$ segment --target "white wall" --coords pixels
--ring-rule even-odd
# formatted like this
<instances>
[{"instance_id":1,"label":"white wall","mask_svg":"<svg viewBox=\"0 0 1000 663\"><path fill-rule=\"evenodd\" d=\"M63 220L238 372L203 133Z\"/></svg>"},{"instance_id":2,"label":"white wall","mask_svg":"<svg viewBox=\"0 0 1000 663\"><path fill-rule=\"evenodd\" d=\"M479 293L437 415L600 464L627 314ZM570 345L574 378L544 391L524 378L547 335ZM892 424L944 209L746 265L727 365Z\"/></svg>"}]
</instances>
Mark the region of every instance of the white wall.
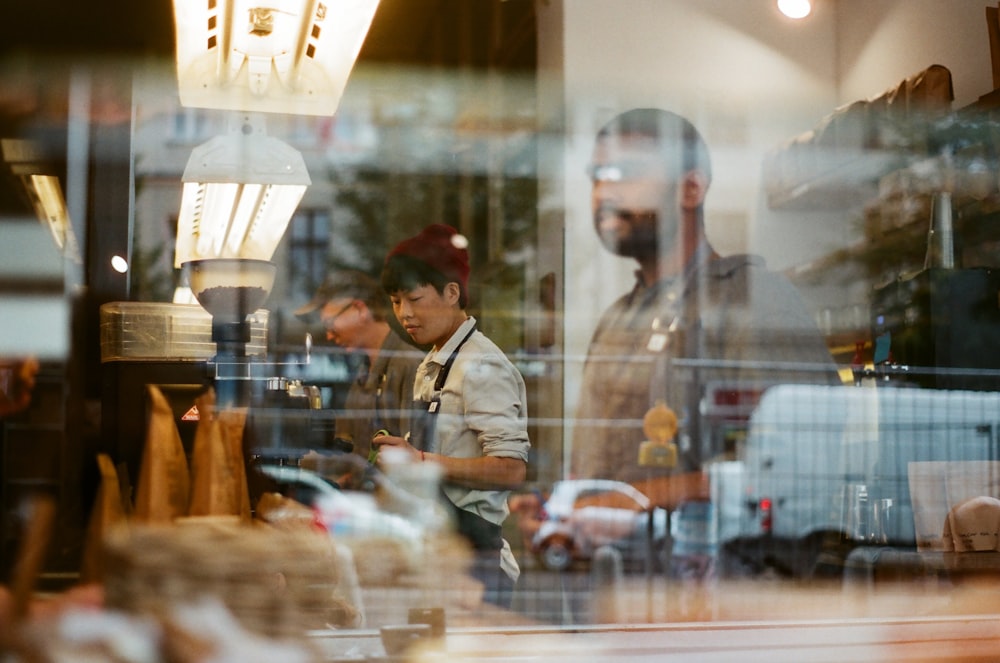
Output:
<instances>
[{"instance_id":1,"label":"white wall","mask_svg":"<svg viewBox=\"0 0 1000 663\"><path fill-rule=\"evenodd\" d=\"M993 89L985 8L993 3L986 0L838 0L838 69L841 73L838 97L845 102L877 96L900 81L934 64L944 65L951 71L955 95L954 108L966 106Z\"/></svg>"},{"instance_id":2,"label":"white wall","mask_svg":"<svg viewBox=\"0 0 1000 663\"><path fill-rule=\"evenodd\" d=\"M559 11L564 15L561 57L546 51L547 34L540 34L543 69L561 67L565 106L565 332L567 413L575 410L580 364L572 359L582 357L599 313L616 297L632 286L635 264L609 254L598 245L592 229L589 207L589 184L583 173L597 128L616 113L638 105L660 106L686 115L700 128L712 150L715 176L707 203L707 226L714 243L724 253L744 251L753 244L752 215L757 206L761 160L766 151L790 136L804 131L836 104L833 14L823 7L808 21L795 23L778 14L771 0L621 0L615 3L604 0L554 0L539 4L539 13Z\"/></svg>"}]
</instances>

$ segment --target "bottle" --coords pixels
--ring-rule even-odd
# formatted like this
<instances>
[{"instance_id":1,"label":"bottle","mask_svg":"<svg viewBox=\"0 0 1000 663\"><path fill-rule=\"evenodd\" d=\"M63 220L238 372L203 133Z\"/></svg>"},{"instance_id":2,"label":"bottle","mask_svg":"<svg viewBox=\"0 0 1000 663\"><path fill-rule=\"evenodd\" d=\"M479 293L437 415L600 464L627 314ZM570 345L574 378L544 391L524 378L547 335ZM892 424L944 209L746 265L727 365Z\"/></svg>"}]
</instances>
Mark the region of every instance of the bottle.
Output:
<instances>
[{"instance_id":1,"label":"bottle","mask_svg":"<svg viewBox=\"0 0 1000 663\"><path fill-rule=\"evenodd\" d=\"M931 214L924 265L925 269L936 268L953 269L955 266L953 228L953 214L951 193L947 191L942 191L933 195Z\"/></svg>"},{"instance_id":2,"label":"bottle","mask_svg":"<svg viewBox=\"0 0 1000 663\"><path fill-rule=\"evenodd\" d=\"M371 445L367 460L370 465L375 465L377 461L380 446L373 443ZM383 428L376 431L372 437L373 442L377 438L390 435L389 431Z\"/></svg>"}]
</instances>

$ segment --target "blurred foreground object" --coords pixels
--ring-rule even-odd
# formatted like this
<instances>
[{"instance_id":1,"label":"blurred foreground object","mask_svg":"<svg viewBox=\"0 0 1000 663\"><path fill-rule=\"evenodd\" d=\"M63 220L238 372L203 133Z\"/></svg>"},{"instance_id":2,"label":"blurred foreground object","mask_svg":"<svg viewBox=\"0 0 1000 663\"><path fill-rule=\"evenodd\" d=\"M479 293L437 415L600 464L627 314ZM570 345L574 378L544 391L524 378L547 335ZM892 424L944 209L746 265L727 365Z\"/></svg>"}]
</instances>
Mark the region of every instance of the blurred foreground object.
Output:
<instances>
[{"instance_id":1,"label":"blurred foreground object","mask_svg":"<svg viewBox=\"0 0 1000 663\"><path fill-rule=\"evenodd\" d=\"M0 417L8 416L22 411L30 405L37 375L40 367L37 359L33 357L0 360Z\"/></svg>"},{"instance_id":2,"label":"blurred foreground object","mask_svg":"<svg viewBox=\"0 0 1000 663\"><path fill-rule=\"evenodd\" d=\"M153 525L120 530L107 540L105 587L107 607L130 613L161 615L173 606L202 598L220 601L231 611L243 628L258 635L279 639L303 639L308 629L354 625L357 615L355 608L340 593L341 570L333 543L326 533L241 524L238 516L188 518L173 526Z\"/></svg>"},{"instance_id":3,"label":"blurred foreground object","mask_svg":"<svg viewBox=\"0 0 1000 663\"><path fill-rule=\"evenodd\" d=\"M27 616L30 597L34 591L36 580L43 566L52 530L56 507L53 499L41 496L28 501L26 507L26 519L27 523L16 564L12 589L11 612L12 623L16 624Z\"/></svg>"}]
</instances>

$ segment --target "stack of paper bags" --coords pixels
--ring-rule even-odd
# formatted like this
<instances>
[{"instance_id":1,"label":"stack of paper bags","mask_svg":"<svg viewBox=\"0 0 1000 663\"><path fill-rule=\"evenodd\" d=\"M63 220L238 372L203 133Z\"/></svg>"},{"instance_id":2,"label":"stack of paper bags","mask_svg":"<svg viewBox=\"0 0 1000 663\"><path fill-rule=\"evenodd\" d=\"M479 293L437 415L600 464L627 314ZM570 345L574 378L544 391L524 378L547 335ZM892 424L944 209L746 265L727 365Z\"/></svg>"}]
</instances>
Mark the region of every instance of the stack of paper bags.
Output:
<instances>
[{"instance_id":1,"label":"stack of paper bags","mask_svg":"<svg viewBox=\"0 0 1000 663\"><path fill-rule=\"evenodd\" d=\"M110 457L102 453L97 458L101 480L90 519L82 566L82 575L88 580L100 580L103 575L102 545L110 532L131 522L146 524L173 524L178 518L224 516L247 522L252 518L242 446L246 409L216 411L214 390L210 389L196 399L199 419L189 464L170 404L157 386L147 385L150 412L133 508L129 496L123 495L118 473Z\"/></svg>"}]
</instances>

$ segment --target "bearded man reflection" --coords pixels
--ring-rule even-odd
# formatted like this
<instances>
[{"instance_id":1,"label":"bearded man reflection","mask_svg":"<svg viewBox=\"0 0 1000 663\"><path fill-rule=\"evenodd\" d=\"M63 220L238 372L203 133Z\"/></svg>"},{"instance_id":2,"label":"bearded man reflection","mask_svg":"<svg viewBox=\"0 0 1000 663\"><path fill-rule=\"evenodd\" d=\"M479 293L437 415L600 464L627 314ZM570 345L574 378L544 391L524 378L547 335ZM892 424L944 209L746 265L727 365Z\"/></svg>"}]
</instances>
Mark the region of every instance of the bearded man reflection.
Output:
<instances>
[{"instance_id":1,"label":"bearded man reflection","mask_svg":"<svg viewBox=\"0 0 1000 663\"><path fill-rule=\"evenodd\" d=\"M620 114L605 125L597 135L588 171L592 184L591 202L595 232L606 250L637 262L635 286L603 312L589 346L583 373L579 407L572 435L571 472L575 478L610 478L633 483L658 504L672 509L685 500L706 497L705 463L732 456L733 437L699 418L699 404L709 386L721 384L750 393L781 382L841 383L824 339L793 285L781 275L768 270L762 258L750 255L721 256L711 245L705 233L704 204L713 176L707 147L697 129L684 118L662 109L640 108ZM642 445L647 439L642 420L654 405L666 406L676 418L676 463L640 463Z\"/></svg>"}]
</instances>

